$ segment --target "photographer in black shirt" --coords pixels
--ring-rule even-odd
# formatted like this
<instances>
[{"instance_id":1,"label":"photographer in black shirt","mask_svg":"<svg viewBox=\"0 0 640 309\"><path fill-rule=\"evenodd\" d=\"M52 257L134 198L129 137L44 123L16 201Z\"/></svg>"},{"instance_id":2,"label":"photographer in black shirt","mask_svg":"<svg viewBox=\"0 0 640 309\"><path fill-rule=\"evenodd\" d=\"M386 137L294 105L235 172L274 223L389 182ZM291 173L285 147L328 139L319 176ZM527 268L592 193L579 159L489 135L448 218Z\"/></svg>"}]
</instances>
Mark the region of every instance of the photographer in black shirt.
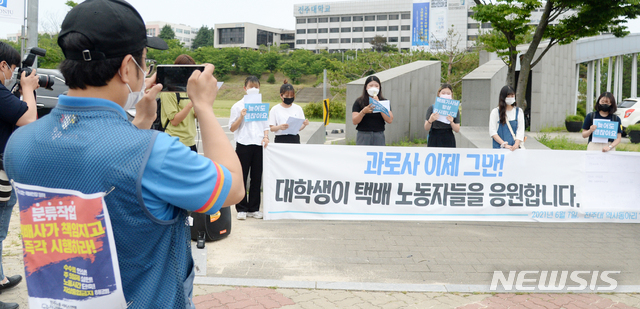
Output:
<instances>
[{"instance_id":1,"label":"photographer in black shirt","mask_svg":"<svg viewBox=\"0 0 640 309\"><path fill-rule=\"evenodd\" d=\"M14 48L3 42L0 42L0 155L4 153L5 146L12 132L19 126L23 126L29 124L37 119L37 112L36 101L34 92L38 87L38 78L35 69L29 77L23 71L20 81L21 91L24 101L22 101L13 94L11 90L16 83L16 79L14 73L15 69L20 65L20 55ZM2 167L0 174L0 292L5 289L15 286L23 279L18 275L7 277L4 273L1 262L2 252L2 242L6 238L13 208L16 203L16 197L14 193ZM18 304L0 302L0 309L18 308Z\"/></svg>"}]
</instances>

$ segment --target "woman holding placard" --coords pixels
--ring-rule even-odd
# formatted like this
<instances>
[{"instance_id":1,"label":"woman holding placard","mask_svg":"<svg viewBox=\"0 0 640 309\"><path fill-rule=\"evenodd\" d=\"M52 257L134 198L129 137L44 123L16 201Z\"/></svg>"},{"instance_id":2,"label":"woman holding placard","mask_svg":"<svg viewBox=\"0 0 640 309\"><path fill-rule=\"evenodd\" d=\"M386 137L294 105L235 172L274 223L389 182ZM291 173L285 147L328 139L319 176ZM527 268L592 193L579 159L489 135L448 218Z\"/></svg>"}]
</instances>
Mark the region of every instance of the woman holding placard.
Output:
<instances>
[{"instance_id":1,"label":"woman holding placard","mask_svg":"<svg viewBox=\"0 0 640 309\"><path fill-rule=\"evenodd\" d=\"M304 129L310 122L305 118L303 110L299 105L293 103L295 98L295 91L292 85L285 79L283 84L280 89L280 95L282 102L271 109L269 115L269 126L271 131L275 133L274 143L289 143L300 144L300 137L298 132ZM295 124L300 126L298 130L293 130L289 128L289 123Z\"/></svg>"},{"instance_id":2,"label":"woman holding placard","mask_svg":"<svg viewBox=\"0 0 640 309\"><path fill-rule=\"evenodd\" d=\"M590 113L584 118L582 137L590 139L586 150L593 151L603 151L601 152L615 151L615 147L621 142L622 133L621 129L622 127L620 118L614 114L617 110L617 105L613 93L606 92L600 95L595 106L595 112ZM596 123L602 122L600 130ZM615 139L607 137L613 137L615 135Z\"/></svg>"},{"instance_id":3,"label":"woman holding placard","mask_svg":"<svg viewBox=\"0 0 640 309\"><path fill-rule=\"evenodd\" d=\"M459 108L455 118L449 115L445 118L447 122L444 121L438 112L433 113L434 107L433 105L428 108L426 115L426 120L424 126L425 130L429 132L428 147L446 147L455 148L456 144L455 137L453 133L454 131L458 133L460 129L460 117ZM452 86L446 83L442 85L438 91L437 96L444 99L452 99Z\"/></svg>"},{"instance_id":4,"label":"woman holding placard","mask_svg":"<svg viewBox=\"0 0 640 309\"><path fill-rule=\"evenodd\" d=\"M382 95L381 82L376 76L369 76L365 82L362 95L354 102L352 109L352 120L357 129L356 145L377 145L382 146L386 145L384 133L385 127L385 123L391 124L393 120L393 114L389 105L389 101L385 100Z\"/></svg>"},{"instance_id":5,"label":"woman holding placard","mask_svg":"<svg viewBox=\"0 0 640 309\"><path fill-rule=\"evenodd\" d=\"M504 148L513 151L520 148L521 144L524 139L525 126L524 113L521 109L516 106L515 94L515 90L511 87L507 85L502 88L499 95L499 106L493 109L490 115L489 129L493 142L493 148Z\"/></svg>"}]
</instances>

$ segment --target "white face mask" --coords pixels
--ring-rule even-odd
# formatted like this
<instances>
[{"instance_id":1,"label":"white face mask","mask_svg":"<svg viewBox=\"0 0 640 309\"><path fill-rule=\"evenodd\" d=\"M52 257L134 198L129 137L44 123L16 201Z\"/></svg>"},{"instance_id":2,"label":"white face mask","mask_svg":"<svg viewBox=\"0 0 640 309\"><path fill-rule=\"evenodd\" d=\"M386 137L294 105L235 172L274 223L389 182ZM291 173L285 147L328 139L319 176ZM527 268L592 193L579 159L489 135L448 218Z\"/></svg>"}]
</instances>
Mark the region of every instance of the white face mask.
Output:
<instances>
[{"instance_id":1,"label":"white face mask","mask_svg":"<svg viewBox=\"0 0 640 309\"><path fill-rule=\"evenodd\" d=\"M2 73L4 77L4 86L8 88L15 84L17 80L17 74L14 74L12 73L9 79L6 76L3 69Z\"/></svg>"},{"instance_id":2,"label":"white face mask","mask_svg":"<svg viewBox=\"0 0 640 309\"><path fill-rule=\"evenodd\" d=\"M379 88L375 87L374 87L367 89L367 93L372 97L377 96L379 92Z\"/></svg>"},{"instance_id":3,"label":"white face mask","mask_svg":"<svg viewBox=\"0 0 640 309\"><path fill-rule=\"evenodd\" d=\"M506 98L505 101L506 104L509 105L513 105L516 101L517 100L513 97L509 97L511 98Z\"/></svg>"},{"instance_id":4,"label":"white face mask","mask_svg":"<svg viewBox=\"0 0 640 309\"><path fill-rule=\"evenodd\" d=\"M452 99L452 96L448 94L441 94L440 97L446 99Z\"/></svg>"},{"instance_id":5,"label":"white face mask","mask_svg":"<svg viewBox=\"0 0 640 309\"><path fill-rule=\"evenodd\" d=\"M124 110L127 111L132 108L141 100L144 95L145 85L144 80L145 74L144 70L141 69L137 62L133 57L132 59L136 65L140 70L142 72L143 80L141 88L142 89L138 92L133 92L129 84L126 84L130 92L127 99L127 102L125 103Z\"/></svg>"},{"instance_id":6,"label":"white face mask","mask_svg":"<svg viewBox=\"0 0 640 309\"><path fill-rule=\"evenodd\" d=\"M250 95L259 94L259 89L254 87L250 88L246 90L247 95Z\"/></svg>"}]
</instances>

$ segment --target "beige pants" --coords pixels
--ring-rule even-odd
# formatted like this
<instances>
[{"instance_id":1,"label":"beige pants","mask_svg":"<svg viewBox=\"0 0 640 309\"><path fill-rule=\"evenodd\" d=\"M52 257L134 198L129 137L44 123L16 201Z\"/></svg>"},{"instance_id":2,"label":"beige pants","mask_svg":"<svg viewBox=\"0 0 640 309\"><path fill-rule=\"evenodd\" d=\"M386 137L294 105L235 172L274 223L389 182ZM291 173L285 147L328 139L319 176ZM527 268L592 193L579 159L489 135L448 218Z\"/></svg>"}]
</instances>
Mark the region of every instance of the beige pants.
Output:
<instances>
[{"instance_id":1,"label":"beige pants","mask_svg":"<svg viewBox=\"0 0 640 309\"><path fill-rule=\"evenodd\" d=\"M604 147L608 147L611 143L598 143L590 142L587 147L587 151L598 151L602 152L602 151ZM615 148L612 148L608 151L615 151Z\"/></svg>"}]
</instances>

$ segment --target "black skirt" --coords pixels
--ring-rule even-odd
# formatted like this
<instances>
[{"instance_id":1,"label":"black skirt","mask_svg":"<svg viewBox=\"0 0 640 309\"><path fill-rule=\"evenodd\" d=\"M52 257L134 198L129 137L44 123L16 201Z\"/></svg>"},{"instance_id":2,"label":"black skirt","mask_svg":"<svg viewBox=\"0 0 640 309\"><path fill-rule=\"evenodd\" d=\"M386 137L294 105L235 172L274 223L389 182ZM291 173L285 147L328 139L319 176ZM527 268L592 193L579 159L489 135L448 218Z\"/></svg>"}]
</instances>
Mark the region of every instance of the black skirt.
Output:
<instances>
[{"instance_id":1,"label":"black skirt","mask_svg":"<svg viewBox=\"0 0 640 309\"><path fill-rule=\"evenodd\" d=\"M275 136L274 141L274 143L285 143L300 144L300 137L297 133L296 135L279 135Z\"/></svg>"},{"instance_id":2,"label":"black skirt","mask_svg":"<svg viewBox=\"0 0 640 309\"><path fill-rule=\"evenodd\" d=\"M431 129L429 135L427 147L441 147L456 148L456 143L454 134L452 129Z\"/></svg>"}]
</instances>

